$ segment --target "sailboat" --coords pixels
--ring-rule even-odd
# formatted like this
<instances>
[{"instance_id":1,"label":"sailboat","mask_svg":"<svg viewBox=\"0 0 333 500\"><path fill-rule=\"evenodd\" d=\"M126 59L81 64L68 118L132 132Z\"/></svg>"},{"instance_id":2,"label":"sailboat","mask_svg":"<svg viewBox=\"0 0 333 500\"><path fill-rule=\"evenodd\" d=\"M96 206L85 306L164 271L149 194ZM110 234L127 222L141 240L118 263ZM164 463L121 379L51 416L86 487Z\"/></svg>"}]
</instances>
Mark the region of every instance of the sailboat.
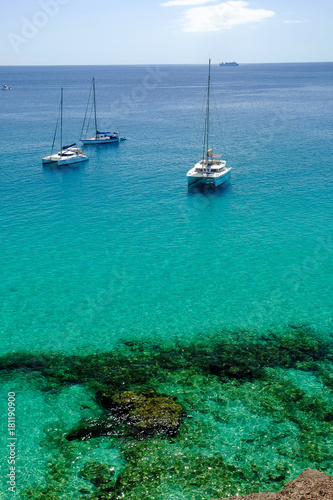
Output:
<instances>
[{"instance_id":1,"label":"sailboat","mask_svg":"<svg viewBox=\"0 0 333 500\"><path fill-rule=\"evenodd\" d=\"M120 137L118 131L112 133L108 132L103 132L98 130L97 117L96 101L95 82L95 77L92 81L93 99L92 105L94 113L95 136L88 138L82 138L80 139L83 144L99 144L118 143L126 139L125 137ZM81 134L81 138L83 134L86 127L86 129L86 133L88 133L90 119L89 118L87 126L85 127L87 119L87 114L90 102L91 90L88 100L86 113L83 124Z\"/></svg>"},{"instance_id":2,"label":"sailboat","mask_svg":"<svg viewBox=\"0 0 333 500\"><path fill-rule=\"evenodd\" d=\"M210 104L211 70L211 61L209 58L208 86L205 125L202 159L192 168L187 172L188 186L199 183L206 184L213 184L218 187L229 179L231 174L231 167L227 167L225 160L221 159L221 155L213 154L213 147L210 147Z\"/></svg>"},{"instance_id":3,"label":"sailboat","mask_svg":"<svg viewBox=\"0 0 333 500\"><path fill-rule=\"evenodd\" d=\"M79 148L75 147L76 143L71 144L66 146L62 146L63 142L63 88L61 88L60 116L60 152L53 154L53 150L58 128L59 118L59 114L56 126L50 155L42 158L42 164L52 164L60 166L72 164L77 163L88 160L88 156L84 155L84 151Z\"/></svg>"}]
</instances>

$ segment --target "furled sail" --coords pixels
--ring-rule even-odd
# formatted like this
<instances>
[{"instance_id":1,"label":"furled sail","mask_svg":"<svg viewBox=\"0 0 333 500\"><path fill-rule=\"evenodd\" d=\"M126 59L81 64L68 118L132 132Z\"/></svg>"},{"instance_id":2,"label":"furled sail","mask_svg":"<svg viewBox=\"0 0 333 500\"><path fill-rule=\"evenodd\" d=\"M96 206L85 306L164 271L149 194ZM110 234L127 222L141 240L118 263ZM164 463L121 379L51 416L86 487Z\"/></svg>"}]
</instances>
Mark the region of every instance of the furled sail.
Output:
<instances>
[{"instance_id":1,"label":"furled sail","mask_svg":"<svg viewBox=\"0 0 333 500\"><path fill-rule=\"evenodd\" d=\"M64 145L62 149L65 150L70 148L76 145L76 143L75 143L65 146Z\"/></svg>"}]
</instances>

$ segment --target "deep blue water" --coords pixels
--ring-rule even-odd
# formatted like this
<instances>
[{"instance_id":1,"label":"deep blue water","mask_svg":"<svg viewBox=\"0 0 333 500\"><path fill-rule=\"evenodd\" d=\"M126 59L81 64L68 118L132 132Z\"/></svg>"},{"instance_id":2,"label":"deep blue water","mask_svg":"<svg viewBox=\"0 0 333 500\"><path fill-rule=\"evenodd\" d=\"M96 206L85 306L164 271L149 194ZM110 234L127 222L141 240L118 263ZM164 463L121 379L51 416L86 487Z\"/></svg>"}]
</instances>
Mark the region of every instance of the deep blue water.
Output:
<instances>
[{"instance_id":1,"label":"deep blue water","mask_svg":"<svg viewBox=\"0 0 333 500\"><path fill-rule=\"evenodd\" d=\"M213 191L207 189L187 191L186 173L201 156L207 66L0 67L1 81L11 86L13 90L0 92L0 190L2 241L0 260L1 280L0 284L1 304L0 347L2 354L24 350L49 351L72 353L110 350L125 339L150 340L165 345L207 338L222 329L232 337L234 331L245 330L254 336L274 327L279 332L290 325L306 325L327 338L331 338L333 283L332 187L333 175L332 107L333 97L333 63L309 64L254 64L228 68L212 67L213 99L212 115L215 122L215 152L222 152L232 168L231 181L225 188ZM90 162L67 168L42 168L41 158L50 152L60 100L60 87L64 88L64 142L79 141L92 76L96 79L98 117L101 129L117 129L128 139L116 146L84 147Z\"/></svg>"}]
</instances>

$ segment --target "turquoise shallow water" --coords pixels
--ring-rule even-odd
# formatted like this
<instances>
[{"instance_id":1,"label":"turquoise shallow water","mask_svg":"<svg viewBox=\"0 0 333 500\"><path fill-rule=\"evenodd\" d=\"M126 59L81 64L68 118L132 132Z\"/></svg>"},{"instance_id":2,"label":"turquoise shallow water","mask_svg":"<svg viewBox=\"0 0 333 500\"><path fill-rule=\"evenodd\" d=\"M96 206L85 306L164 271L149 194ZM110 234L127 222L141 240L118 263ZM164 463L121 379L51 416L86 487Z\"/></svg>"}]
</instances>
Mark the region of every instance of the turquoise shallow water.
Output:
<instances>
[{"instance_id":1,"label":"turquoise shallow water","mask_svg":"<svg viewBox=\"0 0 333 500\"><path fill-rule=\"evenodd\" d=\"M204 340L207 350L216 337L231 343L258 342L266 332L298 332L291 327L306 325L309 337L331 343L333 281L332 198L332 64L243 65L236 68L212 68L215 109L224 137L215 139L216 150L222 150L233 169L231 182L223 189L213 191L206 189L188 191L185 174L201 154L202 114L207 74L206 66L116 67L41 67L1 68L2 80L14 88L0 95L0 140L2 250L0 255L1 283L0 354L27 352L74 355L122 349L125 341L144 345L150 354L155 347L190 346ZM247 452L243 438L255 418L259 429L272 433L272 422L249 406L248 386L241 404L233 392L226 400L238 423L228 430L219 422L220 402L209 402L217 392L215 373L203 374L179 363L181 376L170 376L153 373L147 383L164 393L175 392L188 412L188 400L181 397L188 375L197 389L192 395L196 418L184 427L177 446L184 447L186 432L193 436L201 427L209 438L197 449L229 455L234 466L237 447L244 467ZM73 403L68 421L65 401L83 391L92 413L99 410L90 388L66 385L50 399L37 391L39 380L27 378L24 371L7 376L3 394L12 389L20 393L21 409L38 431L30 437L22 424L21 488L39 482L50 456L58 456L57 444L40 445L49 416L55 410L63 433L83 416ZM41 158L50 152L60 96L60 86L64 87L64 143L79 137L92 76L96 77L97 99L101 128L116 127L129 139L118 146L85 147L90 161L74 168L56 169L42 168ZM294 387L331 390L312 367L299 371L296 361L284 375ZM185 472L180 481L164 480L156 498L192 498ZM34 446L41 446L37 472L30 475L25 463ZM119 472L127 461L118 443L112 443L112 461ZM297 443L300 430L286 414L286 421L279 424ZM217 434L233 436L217 446ZM96 441L97 454L111 446ZM310 461L306 459L294 466L297 472ZM259 450L252 442L250 455L258 456ZM86 443L75 444L81 451L87 454ZM263 476L259 483L267 488L270 480ZM72 476L65 488L75 489ZM131 376L124 389L134 386ZM32 407L38 407L38 418L33 416Z\"/></svg>"}]
</instances>

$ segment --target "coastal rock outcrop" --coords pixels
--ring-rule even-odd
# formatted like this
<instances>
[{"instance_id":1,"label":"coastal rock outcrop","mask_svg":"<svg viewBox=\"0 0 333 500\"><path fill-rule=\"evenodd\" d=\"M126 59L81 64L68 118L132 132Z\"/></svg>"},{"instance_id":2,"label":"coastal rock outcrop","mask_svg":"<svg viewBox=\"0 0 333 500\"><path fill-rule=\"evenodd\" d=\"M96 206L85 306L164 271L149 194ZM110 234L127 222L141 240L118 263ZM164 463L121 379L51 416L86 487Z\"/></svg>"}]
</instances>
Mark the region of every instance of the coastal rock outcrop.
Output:
<instances>
[{"instance_id":1,"label":"coastal rock outcrop","mask_svg":"<svg viewBox=\"0 0 333 500\"><path fill-rule=\"evenodd\" d=\"M127 391L121 393L113 394L108 402L105 393L103 400L105 404L109 405L116 418L123 419L134 429L136 433L145 435L157 432L169 435L174 435L179 427L182 410L182 406L176 401L176 397L158 393L152 389L147 389L138 393Z\"/></svg>"},{"instance_id":2,"label":"coastal rock outcrop","mask_svg":"<svg viewBox=\"0 0 333 500\"><path fill-rule=\"evenodd\" d=\"M333 500L333 478L321 472L307 468L295 479L287 483L282 491L274 493L258 493L218 499L219 500Z\"/></svg>"},{"instance_id":3,"label":"coastal rock outcrop","mask_svg":"<svg viewBox=\"0 0 333 500\"><path fill-rule=\"evenodd\" d=\"M126 391L119 393L115 393L106 391L100 395L100 400L105 412L99 417L80 421L66 436L67 440L85 440L95 437L116 435L117 436L131 436L141 439L150 436L155 433L163 434L171 436L175 435L178 429L183 410L182 406L176 401L176 397L158 393L152 389L145 389L137 393L132 391Z\"/></svg>"}]
</instances>

